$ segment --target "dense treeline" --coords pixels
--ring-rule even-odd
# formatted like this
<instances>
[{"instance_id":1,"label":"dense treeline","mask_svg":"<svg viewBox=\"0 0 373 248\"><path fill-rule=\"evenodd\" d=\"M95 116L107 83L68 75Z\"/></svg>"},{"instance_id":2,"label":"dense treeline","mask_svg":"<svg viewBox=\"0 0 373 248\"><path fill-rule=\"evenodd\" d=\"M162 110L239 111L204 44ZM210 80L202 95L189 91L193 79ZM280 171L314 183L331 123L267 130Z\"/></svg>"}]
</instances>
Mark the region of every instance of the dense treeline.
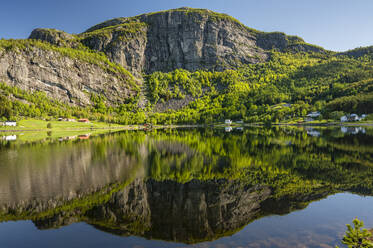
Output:
<instances>
[{"instance_id":1,"label":"dense treeline","mask_svg":"<svg viewBox=\"0 0 373 248\"><path fill-rule=\"evenodd\" d=\"M145 121L145 114L141 111L135 111L136 107L135 104L128 103L115 108L106 106L104 97L97 95L91 95L92 106L84 107L67 105L47 97L46 93L36 91L31 93L20 89L16 87L9 86L3 83L0 83L0 120L16 120L24 118L49 119L62 117L69 118L73 117L80 118L88 118L92 120L96 120L114 123L130 124L141 123Z\"/></svg>"}]
</instances>

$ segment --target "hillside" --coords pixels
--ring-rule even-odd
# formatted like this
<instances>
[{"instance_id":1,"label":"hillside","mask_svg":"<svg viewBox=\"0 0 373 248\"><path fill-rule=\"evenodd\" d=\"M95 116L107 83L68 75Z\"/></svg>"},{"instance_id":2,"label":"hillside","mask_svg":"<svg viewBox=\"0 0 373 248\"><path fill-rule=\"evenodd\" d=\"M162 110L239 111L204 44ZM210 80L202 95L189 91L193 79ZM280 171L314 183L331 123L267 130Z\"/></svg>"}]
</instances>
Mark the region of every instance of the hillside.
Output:
<instances>
[{"instance_id":1,"label":"hillside","mask_svg":"<svg viewBox=\"0 0 373 248\"><path fill-rule=\"evenodd\" d=\"M122 123L137 123L146 121L156 123L208 123L226 118L241 119L252 122L275 122L303 116L310 111L321 111L326 118L336 118L345 112L368 113L372 111L373 66L371 48L361 48L341 53L337 53L306 43L303 39L278 32L268 33L249 28L230 16L202 9L180 8L166 11L113 19L94 26L79 34L69 34L55 29L35 29L27 40L0 40L0 81L2 85L0 92L0 115L4 118L77 116Z\"/></svg>"}]
</instances>

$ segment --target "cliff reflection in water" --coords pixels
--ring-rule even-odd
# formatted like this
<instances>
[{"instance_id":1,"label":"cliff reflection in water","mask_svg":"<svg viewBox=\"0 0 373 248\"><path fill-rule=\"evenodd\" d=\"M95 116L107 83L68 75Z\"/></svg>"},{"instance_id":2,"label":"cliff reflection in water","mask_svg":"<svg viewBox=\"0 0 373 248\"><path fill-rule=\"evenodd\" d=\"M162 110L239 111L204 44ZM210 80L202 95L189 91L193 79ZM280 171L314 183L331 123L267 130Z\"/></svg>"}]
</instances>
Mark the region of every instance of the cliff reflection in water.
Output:
<instances>
[{"instance_id":1,"label":"cliff reflection in water","mask_svg":"<svg viewBox=\"0 0 373 248\"><path fill-rule=\"evenodd\" d=\"M250 128L243 131L226 133L222 130L177 130L146 133L140 132L126 132L94 137L89 140L54 142L47 144L30 144L4 143L0 150L0 220L32 220L39 229L56 228L76 222L84 221L103 231L124 236L135 235L153 239L192 243L215 239L235 233L249 223L263 216L275 214L284 214L306 207L311 201L321 199L331 194L348 191L360 194L372 195L373 132L367 128L365 133L349 134L336 129L319 129L320 136L308 135L309 130L297 129L274 129Z\"/></svg>"}]
</instances>

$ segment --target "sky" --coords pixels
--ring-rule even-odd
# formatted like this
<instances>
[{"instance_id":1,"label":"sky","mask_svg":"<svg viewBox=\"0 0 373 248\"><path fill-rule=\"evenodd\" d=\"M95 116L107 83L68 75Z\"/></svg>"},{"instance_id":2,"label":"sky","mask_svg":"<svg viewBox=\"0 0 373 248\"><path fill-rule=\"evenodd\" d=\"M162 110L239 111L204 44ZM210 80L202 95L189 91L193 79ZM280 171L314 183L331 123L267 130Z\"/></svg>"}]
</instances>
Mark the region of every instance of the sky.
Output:
<instances>
[{"instance_id":1,"label":"sky","mask_svg":"<svg viewBox=\"0 0 373 248\"><path fill-rule=\"evenodd\" d=\"M0 38L11 39L27 38L33 29L38 27L59 29L71 33L80 33L92 26L106 20L118 17L129 17L144 13L183 7L204 8L231 15L249 27L268 32L275 31L280 31L290 35L296 35L301 37L308 43L315 44L334 51L343 51L362 46L368 46L373 45L373 0L2 0L0 8Z\"/></svg>"}]
</instances>

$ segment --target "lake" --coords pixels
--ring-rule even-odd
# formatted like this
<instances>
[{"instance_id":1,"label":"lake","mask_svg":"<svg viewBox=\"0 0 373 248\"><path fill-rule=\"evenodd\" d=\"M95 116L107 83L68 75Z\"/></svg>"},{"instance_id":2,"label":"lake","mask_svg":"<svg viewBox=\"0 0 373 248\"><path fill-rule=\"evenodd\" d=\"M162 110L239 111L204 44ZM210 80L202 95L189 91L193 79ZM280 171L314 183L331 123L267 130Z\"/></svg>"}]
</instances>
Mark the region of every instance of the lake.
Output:
<instances>
[{"instance_id":1,"label":"lake","mask_svg":"<svg viewBox=\"0 0 373 248\"><path fill-rule=\"evenodd\" d=\"M373 228L373 129L368 127L248 127L234 128L174 129L146 131L125 131L102 134L87 134L53 138L41 134L42 139L29 140L22 134L0 135L0 248L36 247L131 247L135 248L146 247L331 247L339 245L349 223L356 217L364 221L368 228Z\"/></svg>"}]
</instances>

